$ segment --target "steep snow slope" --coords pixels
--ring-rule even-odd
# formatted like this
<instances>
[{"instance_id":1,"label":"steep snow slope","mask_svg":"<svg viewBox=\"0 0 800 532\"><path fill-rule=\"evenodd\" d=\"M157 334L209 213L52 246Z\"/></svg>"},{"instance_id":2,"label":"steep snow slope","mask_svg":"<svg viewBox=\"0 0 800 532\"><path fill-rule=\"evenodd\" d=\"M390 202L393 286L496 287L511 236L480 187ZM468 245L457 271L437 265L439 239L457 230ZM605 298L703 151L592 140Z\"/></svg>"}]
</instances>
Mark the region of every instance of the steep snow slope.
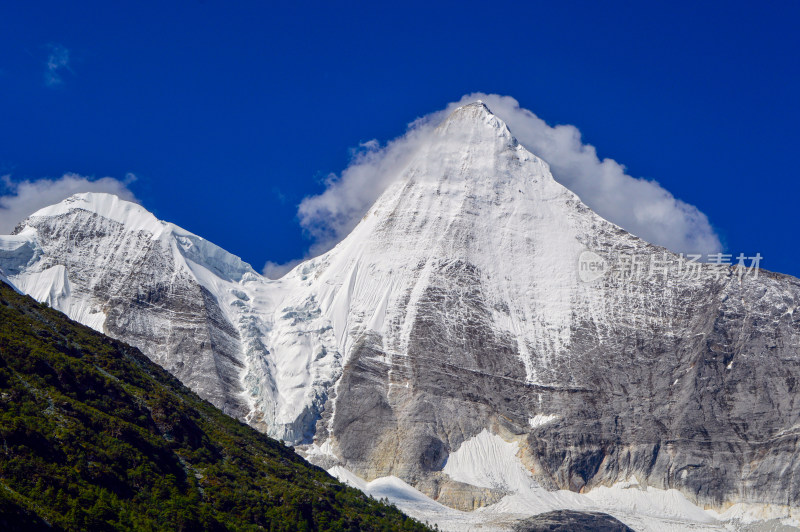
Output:
<instances>
[{"instance_id":1,"label":"steep snow slope","mask_svg":"<svg viewBox=\"0 0 800 532\"><path fill-rule=\"evenodd\" d=\"M382 366L379 370L391 376L393 358L405 356L414 340L412 333L432 304L426 292L433 286L442 286L442 296L450 297L451 338L441 338L454 346L479 339L470 337L481 334L462 320L476 302L475 284L461 286L461 280L480 277L491 280L490 301L479 301L492 323L482 322L492 328L490 336L509 335L525 369L518 377L534 383L537 377L530 355L535 350L550 353L562 352L570 337L571 299L579 288L572 266L583 247L576 237L580 200L552 179L545 163L517 144L503 123L481 104L463 107L438 129L436 137L415 157L400 179L385 192L349 237L329 253L301 265L281 281L289 287L286 307L303 311L303 323L298 323L296 312L275 321L276 334L299 338L330 327L330 333L320 349L334 350L343 355L343 365L358 362L351 357L372 342L378 342L379 357L360 362ZM472 361L490 372L493 360ZM402 387L409 381L400 374L395 385ZM442 283L451 283L456 292L449 291Z\"/></svg>"},{"instance_id":2,"label":"steep snow slope","mask_svg":"<svg viewBox=\"0 0 800 532\"><path fill-rule=\"evenodd\" d=\"M241 261L199 237L156 219L138 206L101 194L79 195L32 215L12 236L0 237L0 267L22 290L107 333L135 344L207 398L275 436L291 441L323 467L342 467L367 480L394 476L440 503L463 509L501 505L528 480L512 472L487 481L486 474L511 446L538 488L591 492L635 478L657 490L679 489L690 501L722 510L730 503L796 506L800 497L798 434L800 414L794 399L800 372L800 280L767 272L739 278L734 269L703 267L687 278L687 261L628 234L590 211L576 196L552 180L547 164L520 146L503 123L480 102L459 108L440 126L347 238L326 254L301 264L279 281L267 281ZM588 252L608 267L598 278L588 280L578 261ZM483 441L493 449L460 462L458 450ZM662 262L668 265L645 276L643 268ZM628 269L630 255L645 263Z\"/></svg>"}]
</instances>

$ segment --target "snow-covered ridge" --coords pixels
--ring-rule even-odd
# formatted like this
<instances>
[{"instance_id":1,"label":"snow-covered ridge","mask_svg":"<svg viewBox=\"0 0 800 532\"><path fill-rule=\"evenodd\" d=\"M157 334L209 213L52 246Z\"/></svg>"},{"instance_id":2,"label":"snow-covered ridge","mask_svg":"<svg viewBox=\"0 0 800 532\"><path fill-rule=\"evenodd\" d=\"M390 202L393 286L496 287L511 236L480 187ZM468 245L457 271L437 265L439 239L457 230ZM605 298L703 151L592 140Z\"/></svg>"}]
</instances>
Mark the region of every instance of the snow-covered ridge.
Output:
<instances>
[{"instance_id":1,"label":"snow-covered ridge","mask_svg":"<svg viewBox=\"0 0 800 532\"><path fill-rule=\"evenodd\" d=\"M61 202L41 209L32 214L30 218L43 217L55 217L67 214L72 211L78 209L90 212L107 219L120 223L128 231L144 231L150 233L154 238L158 238L168 225L159 220L151 213L138 204L121 199L113 194L101 193L80 193L69 197ZM22 227L26 227L23 222Z\"/></svg>"},{"instance_id":2,"label":"snow-covered ridge","mask_svg":"<svg viewBox=\"0 0 800 532\"><path fill-rule=\"evenodd\" d=\"M238 281L245 273L255 273L252 267L236 256L197 235L183 229L176 225L161 221L139 204L121 199L115 195L104 193L78 193L57 204L43 208L32 214L30 218L63 216L75 210L85 210L108 220L119 223L128 232L146 232L155 240L167 235L176 239L184 256L188 259L203 265L221 277L235 277ZM18 232L23 234L27 226L23 223Z\"/></svg>"},{"instance_id":3,"label":"snow-covered ridge","mask_svg":"<svg viewBox=\"0 0 800 532\"><path fill-rule=\"evenodd\" d=\"M161 241L170 251L176 268L195 272L199 281L220 299L225 299L219 292L220 286L214 279L218 278L225 282L240 281L247 273L260 278L250 265L210 242L173 224L161 221L140 205L105 193L82 193L71 196L60 203L38 210L18 227L14 235L0 237L0 254L11 273L24 269L31 271L30 266L41 258L42 250L37 237L36 220L46 219L55 220L82 211L113 223L116 230L129 234L141 234L151 241ZM38 299L46 300L45 293L51 294L48 303L58 306L57 297L69 297L67 272L64 264L47 270L47 275L37 275L38 279L28 290ZM85 238L80 227L69 227L67 237Z\"/></svg>"}]
</instances>

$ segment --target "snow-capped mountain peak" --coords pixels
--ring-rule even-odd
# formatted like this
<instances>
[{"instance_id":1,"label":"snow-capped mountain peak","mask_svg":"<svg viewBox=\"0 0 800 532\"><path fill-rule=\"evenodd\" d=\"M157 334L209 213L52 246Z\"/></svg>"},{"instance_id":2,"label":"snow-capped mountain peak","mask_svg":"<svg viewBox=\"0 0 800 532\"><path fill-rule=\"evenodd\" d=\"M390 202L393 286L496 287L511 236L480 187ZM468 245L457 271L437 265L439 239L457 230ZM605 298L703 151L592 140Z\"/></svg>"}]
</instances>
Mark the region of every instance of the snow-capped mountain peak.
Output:
<instances>
[{"instance_id":1,"label":"snow-capped mountain peak","mask_svg":"<svg viewBox=\"0 0 800 532\"><path fill-rule=\"evenodd\" d=\"M695 502L720 507L730 502L798 503L799 487L772 479L800 477L774 464L795 464L798 411L793 405L795 381L800 382L800 313L792 312L800 300L800 280L773 274L742 278L729 269L701 268L687 277L685 260L631 235L592 212L575 195L554 180L546 163L517 143L505 124L480 101L458 108L435 129L351 233L329 252L303 263L277 282L265 279L244 262L198 236L159 220L139 206L102 194L78 195L29 217L14 236L0 236L0 268L18 288L92 326L139 347L206 398L274 436L291 441L321 465L344 467L367 480L395 475L442 503L467 510L496 501L505 494L447 460L468 441L512 450L539 486L580 491L634 477L654 487L679 489ZM590 280L580 275L581 258L587 252L609 268ZM640 265L626 273L618 257L634 257ZM655 258L661 269L647 273Z\"/></svg>"},{"instance_id":2,"label":"snow-capped mountain peak","mask_svg":"<svg viewBox=\"0 0 800 532\"><path fill-rule=\"evenodd\" d=\"M488 134L489 130L494 130L494 135L502 137L506 139L510 142L516 143L516 141L506 125L500 118L493 114L489 108L481 101L479 100L457 108L435 129L441 134L446 134L456 132L463 135L465 131L472 130L474 131L479 129L483 130L484 134Z\"/></svg>"}]
</instances>

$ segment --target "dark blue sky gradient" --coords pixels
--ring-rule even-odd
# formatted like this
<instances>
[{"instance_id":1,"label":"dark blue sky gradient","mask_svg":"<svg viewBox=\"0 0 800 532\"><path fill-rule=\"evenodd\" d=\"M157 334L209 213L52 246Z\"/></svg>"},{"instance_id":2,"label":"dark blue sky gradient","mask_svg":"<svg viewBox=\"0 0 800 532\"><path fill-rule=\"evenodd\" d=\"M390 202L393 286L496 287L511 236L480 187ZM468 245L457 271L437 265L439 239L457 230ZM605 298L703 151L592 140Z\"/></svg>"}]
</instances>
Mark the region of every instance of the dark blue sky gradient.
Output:
<instances>
[{"instance_id":1,"label":"dark blue sky gradient","mask_svg":"<svg viewBox=\"0 0 800 532\"><path fill-rule=\"evenodd\" d=\"M395 2L344 8L328 3L207 2L4 2L0 7L0 172L17 180L59 176L66 172L122 178L130 171L140 178L130 188L155 215L204 236L260 268L267 259L279 262L302 256L309 245L296 220L296 205L304 196L322 191L321 178L346 167L352 146L374 137L384 141L401 134L408 122L476 90L510 95L550 123L574 123L600 154L626 164L631 175L650 178L707 214L731 253L763 254L763 267L798 275L800 270L797 230L800 67L798 63L800 6L799 2L624 2L471 3ZM44 84L45 62L52 43L70 50L70 68L59 87Z\"/></svg>"}]
</instances>

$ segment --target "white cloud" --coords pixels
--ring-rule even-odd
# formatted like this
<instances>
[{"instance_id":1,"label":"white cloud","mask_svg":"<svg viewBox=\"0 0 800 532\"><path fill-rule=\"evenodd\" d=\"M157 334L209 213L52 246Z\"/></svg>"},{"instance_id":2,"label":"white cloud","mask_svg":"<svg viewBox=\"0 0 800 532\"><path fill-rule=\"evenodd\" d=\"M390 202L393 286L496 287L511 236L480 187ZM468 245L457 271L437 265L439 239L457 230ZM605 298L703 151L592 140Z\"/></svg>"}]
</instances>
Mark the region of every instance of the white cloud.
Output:
<instances>
[{"instance_id":1,"label":"white cloud","mask_svg":"<svg viewBox=\"0 0 800 532\"><path fill-rule=\"evenodd\" d=\"M382 148L376 139L361 144L355 152L352 162L340 175L330 174L325 181L326 190L319 195L304 198L299 205L298 214L302 227L315 239L309 254L313 256L328 250L351 231L373 203L392 181L398 177L418 147L423 144L433 128L427 119L421 119L410 125L405 135L389 142Z\"/></svg>"},{"instance_id":2,"label":"white cloud","mask_svg":"<svg viewBox=\"0 0 800 532\"><path fill-rule=\"evenodd\" d=\"M43 179L32 181L28 180L17 182L13 181L9 176L2 176L2 183L8 194L0 196L0 234L8 234L12 232L16 225L31 214L44 207L57 203L74 194L84 192L104 192L114 194L125 200L136 201L135 195L127 188L137 178L132 174L127 174L123 180L107 177L93 179L75 174L65 174L59 179Z\"/></svg>"},{"instance_id":3,"label":"white cloud","mask_svg":"<svg viewBox=\"0 0 800 532\"><path fill-rule=\"evenodd\" d=\"M278 263L268 260L262 270L264 276L270 279L278 279L282 277L296 266L307 259L297 259L282 263Z\"/></svg>"},{"instance_id":4,"label":"white cloud","mask_svg":"<svg viewBox=\"0 0 800 532\"><path fill-rule=\"evenodd\" d=\"M301 225L316 240L311 254L325 251L347 235L387 186L401 174L409 159L431 131L437 125L458 106L480 99L499 117L503 119L522 145L549 163L556 180L574 192L595 212L643 239L678 252L717 252L722 247L706 216L695 207L677 199L656 182L629 176L622 165L611 159L599 159L594 146L583 143L579 129L571 125L550 126L532 112L521 107L514 98L493 94L473 93L447 105L445 109L430 114L410 124L406 134L381 147L374 141L363 144L349 166L339 176L332 174L326 180L326 190L319 195L304 198L298 210Z\"/></svg>"},{"instance_id":5,"label":"white cloud","mask_svg":"<svg viewBox=\"0 0 800 532\"><path fill-rule=\"evenodd\" d=\"M64 70L71 71L70 66L70 50L59 44L51 44L47 46L49 53L46 64L45 77L45 84L49 87L55 87L63 84L62 71Z\"/></svg>"}]
</instances>

